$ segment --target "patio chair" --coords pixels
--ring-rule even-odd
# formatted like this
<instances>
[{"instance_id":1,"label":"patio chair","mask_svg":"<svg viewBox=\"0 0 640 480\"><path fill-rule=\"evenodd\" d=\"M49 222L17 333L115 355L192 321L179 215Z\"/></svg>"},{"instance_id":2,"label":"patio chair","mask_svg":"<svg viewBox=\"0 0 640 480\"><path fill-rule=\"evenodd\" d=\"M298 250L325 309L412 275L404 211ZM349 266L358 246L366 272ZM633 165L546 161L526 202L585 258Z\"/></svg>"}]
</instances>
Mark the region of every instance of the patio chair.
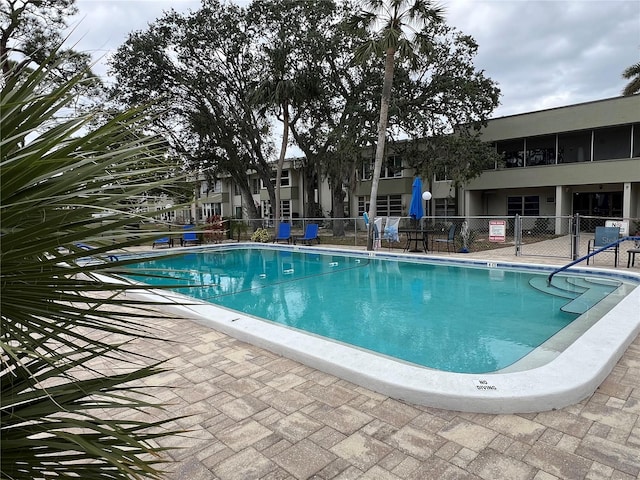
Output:
<instances>
[{"instance_id":1,"label":"patio chair","mask_svg":"<svg viewBox=\"0 0 640 480\"><path fill-rule=\"evenodd\" d=\"M157 246L163 246L170 247L171 245L171 241L170 237L161 237L161 238L154 240L152 245L152 249L156 247Z\"/></svg>"},{"instance_id":2,"label":"patio chair","mask_svg":"<svg viewBox=\"0 0 640 480\"><path fill-rule=\"evenodd\" d=\"M277 235L274 239L274 244L281 241L285 241L289 244L291 241L291 224L283 222L279 224Z\"/></svg>"},{"instance_id":3,"label":"patio chair","mask_svg":"<svg viewBox=\"0 0 640 480\"><path fill-rule=\"evenodd\" d=\"M620 227L596 227L595 231L594 238L589 240L587 255L618 240L620 233ZM614 266L617 268L619 252L619 243L602 251L605 252L614 252ZM591 257L587 257L587 266L589 264Z\"/></svg>"},{"instance_id":4,"label":"patio chair","mask_svg":"<svg viewBox=\"0 0 640 480\"><path fill-rule=\"evenodd\" d=\"M102 255L86 257L81 260L99 261L103 262L105 258L109 261L118 261L118 256L111 254L102 254ZM95 250L99 248L85 243L78 242L73 245L77 248L86 251L90 251Z\"/></svg>"},{"instance_id":5,"label":"patio chair","mask_svg":"<svg viewBox=\"0 0 640 480\"><path fill-rule=\"evenodd\" d=\"M188 225L184 227L185 231L183 235L181 240L181 244L182 246L186 246L189 244L200 244L200 240L195 232L189 231L189 230L194 228L194 226L192 225Z\"/></svg>"},{"instance_id":6,"label":"patio chair","mask_svg":"<svg viewBox=\"0 0 640 480\"><path fill-rule=\"evenodd\" d=\"M388 241L389 248L391 248L391 242L400 242L399 233L399 229L400 217L388 217L384 228L382 238Z\"/></svg>"},{"instance_id":7,"label":"patio chair","mask_svg":"<svg viewBox=\"0 0 640 480\"><path fill-rule=\"evenodd\" d=\"M319 245L320 241L318 234L318 228L319 228L318 224L307 224L305 230L304 237L294 237L294 245L298 241L304 242L309 246L314 239Z\"/></svg>"},{"instance_id":8,"label":"patio chair","mask_svg":"<svg viewBox=\"0 0 640 480\"><path fill-rule=\"evenodd\" d=\"M438 251L440 251L440 244L447 244L447 252L450 253L451 251L451 247L455 247L455 241L456 225L452 224L449 228L448 233L446 238L434 239L434 241L438 246Z\"/></svg>"}]
</instances>

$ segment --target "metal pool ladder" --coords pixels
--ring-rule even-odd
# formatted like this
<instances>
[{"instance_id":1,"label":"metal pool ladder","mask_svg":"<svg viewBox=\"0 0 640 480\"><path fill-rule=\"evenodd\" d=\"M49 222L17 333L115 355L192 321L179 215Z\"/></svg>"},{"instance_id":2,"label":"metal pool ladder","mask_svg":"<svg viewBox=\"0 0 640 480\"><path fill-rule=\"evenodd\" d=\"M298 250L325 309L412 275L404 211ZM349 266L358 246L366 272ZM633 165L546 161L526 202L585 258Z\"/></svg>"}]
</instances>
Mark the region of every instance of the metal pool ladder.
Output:
<instances>
[{"instance_id":1,"label":"metal pool ladder","mask_svg":"<svg viewBox=\"0 0 640 480\"><path fill-rule=\"evenodd\" d=\"M635 241L640 241L640 236L628 236L620 238L616 241L595 250L594 251L555 270L548 276L547 283L550 285L554 275L567 269L572 266L603 251L611 248L623 242L628 240Z\"/></svg>"}]
</instances>

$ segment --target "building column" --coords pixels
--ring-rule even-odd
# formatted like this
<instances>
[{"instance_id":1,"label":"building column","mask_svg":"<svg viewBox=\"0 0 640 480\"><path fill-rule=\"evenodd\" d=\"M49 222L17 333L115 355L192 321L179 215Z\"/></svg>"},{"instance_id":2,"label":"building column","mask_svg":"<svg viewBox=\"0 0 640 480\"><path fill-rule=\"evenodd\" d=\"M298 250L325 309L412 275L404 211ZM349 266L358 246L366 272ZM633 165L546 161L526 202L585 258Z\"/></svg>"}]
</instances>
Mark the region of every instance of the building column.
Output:
<instances>
[{"instance_id":1,"label":"building column","mask_svg":"<svg viewBox=\"0 0 640 480\"><path fill-rule=\"evenodd\" d=\"M625 182L623 186L622 212L622 218L630 218L633 216L632 207L632 192L633 194L632 184L629 182Z\"/></svg>"},{"instance_id":2,"label":"building column","mask_svg":"<svg viewBox=\"0 0 640 480\"><path fill-rule=\"evenodd\" d=\"M555 227L554 229L556 234L560 235L569 234L569 226L564 217L572 215L571 208L572 195L571 188L561 185L555 186Z\"/></svg>"}]
</instances>

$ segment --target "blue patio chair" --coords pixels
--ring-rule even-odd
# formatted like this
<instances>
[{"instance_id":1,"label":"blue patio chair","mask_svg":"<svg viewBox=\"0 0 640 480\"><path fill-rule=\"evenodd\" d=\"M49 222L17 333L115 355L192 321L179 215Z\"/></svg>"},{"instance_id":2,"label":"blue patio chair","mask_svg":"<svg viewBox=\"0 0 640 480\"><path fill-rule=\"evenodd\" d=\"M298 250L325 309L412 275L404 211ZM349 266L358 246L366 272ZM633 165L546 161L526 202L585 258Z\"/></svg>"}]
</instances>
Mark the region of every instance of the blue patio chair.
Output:
<instances>
[{"instance_id":1,"label":"blue patio chair","mask_svg":"<svg viewBox=\"0 0 640 480\"><path fill-rule=\"evenodd\" d=\"M307 224L305 230L304 237L298 237L294 238L294 245L298 241L304 242L309 246L314 239L319 245L320 241L318 234L318 228L319 228L318 224Z\"/></svg>"},{"instance_id":2,"label":"blue patio chair","mask_svg":"<svg viewBox=\"0 0 640 480\"><path fill-rule=\"evenodd\" d=\"M170 237L161 237L161 238L154 240L152 245L152 249L156 247L157 246L163 246L170 247L171 245L171 241Z\"/></svg>"},{"instance_id":3,"label":"blue patio chair","mask_svg":"<svg viewBox=\"0 0 640 480\"><path fill-rule=\"evenodd\" d=\"M200 240L195 232L189 231L195 227L192 225L188 225L184 227L185 231L182 237L181 242L181 246L186 246L189 244L200 244Z\"/></svg>"},{"instance_id":4,"label":"blue patio chair","mask_svg":"<svg viewBox=\"0 0 640 480\"><path fill-rule=\"evenodd\" d=\"M620 235L620 227L596 227L594 237L594 238L588 241L588 253L589 254L618 240ZM619 244L617 244L612 247L603 250L603 252L614 252L614 266L617 268L619 251ZM587 257L587 265L589 265L590 259L592 257Z\"/></svg>"},{"instance_id":5,"label":"blue patio chair","mask_svg":"<svg viewBox=\"0 0 640 480\"><path fill-rule=\"evenodd\" d=\"M454 243L455 241L456 225L452 224L449 228L448 233L446 238L438 239L433 240L438 246L438 251L441 244L447 244L447 252L450 253L450 248L455 247Z\"/></svg>"},{"instance_id":6,"label":"blue patio chair","mask_svg":"<svg viewBox=\"0 0 640 480\"><path fill-rule=\"evenodd\" d=\"M274 239L274 243L282 241L286 241L287 243L291 243L291 224L283 222L279 224L278 233Z\"/></svg>"},{"instance_id":7,"label":"blue patio chair","mask_svg":"<svg viewBox=\"0 0 640 480\"><path fill-rule=\"evenodd\" d=\"M80 259L83 260L90 260L94 261L98 258L98 261L104 261L104 257L109 261L118 261L118 256L111 254L102 254L102 255L87 257ZM99 248L85 243L78 242L73 245L80 249L86 251L90 251L95 250Z\"/></svg>"}]
</instances>

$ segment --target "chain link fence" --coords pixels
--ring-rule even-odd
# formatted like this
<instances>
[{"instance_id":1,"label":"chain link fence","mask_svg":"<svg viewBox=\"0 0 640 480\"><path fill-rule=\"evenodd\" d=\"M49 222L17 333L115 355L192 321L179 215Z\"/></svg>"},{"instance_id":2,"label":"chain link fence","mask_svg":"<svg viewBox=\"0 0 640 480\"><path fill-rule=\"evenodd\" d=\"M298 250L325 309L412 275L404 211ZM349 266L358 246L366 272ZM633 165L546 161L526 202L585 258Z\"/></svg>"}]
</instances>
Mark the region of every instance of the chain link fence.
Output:
<instances>
[{"instance_id":1,"label":"chain link fence","mask_svg":"<svg viewBox=\"0 0 640 480\"><path fill-rule=\"evenodd\" d=\"M575 260L587 254L589 241L593 239L596 226L619 226L621 237L634 235L640 232L640 218L618 218L583 216L492 216L423 218L418 221L408 217L401 217L398 226L398 235L386 236L384 232L388 217L382 217L381 248L393 251L403 251L407 249L409 232L424 232L425 244L429 252L448 251L447 247L441 248L445 243L437 240L446 240L451 227L456 227L451 250L457 252L480 252L500 249L502 253L511 254L515 257L524 256L557 258ZM362 217L354 218L298 218L285 221L291 224L291 238L302 237L308 224L314 223L319 225L320 244L362 247L367 246L367 228ZM230 241L250 241L258 229L264 229L267 233L259 238L275 238L275 227L272 219L227 219L226 239ZM626 258L626 250L636 247L633 242L622 242L620 254L620 260ZM196 225L196 231L206 231L206 225Z\"/></svg>"}]
</instances>

